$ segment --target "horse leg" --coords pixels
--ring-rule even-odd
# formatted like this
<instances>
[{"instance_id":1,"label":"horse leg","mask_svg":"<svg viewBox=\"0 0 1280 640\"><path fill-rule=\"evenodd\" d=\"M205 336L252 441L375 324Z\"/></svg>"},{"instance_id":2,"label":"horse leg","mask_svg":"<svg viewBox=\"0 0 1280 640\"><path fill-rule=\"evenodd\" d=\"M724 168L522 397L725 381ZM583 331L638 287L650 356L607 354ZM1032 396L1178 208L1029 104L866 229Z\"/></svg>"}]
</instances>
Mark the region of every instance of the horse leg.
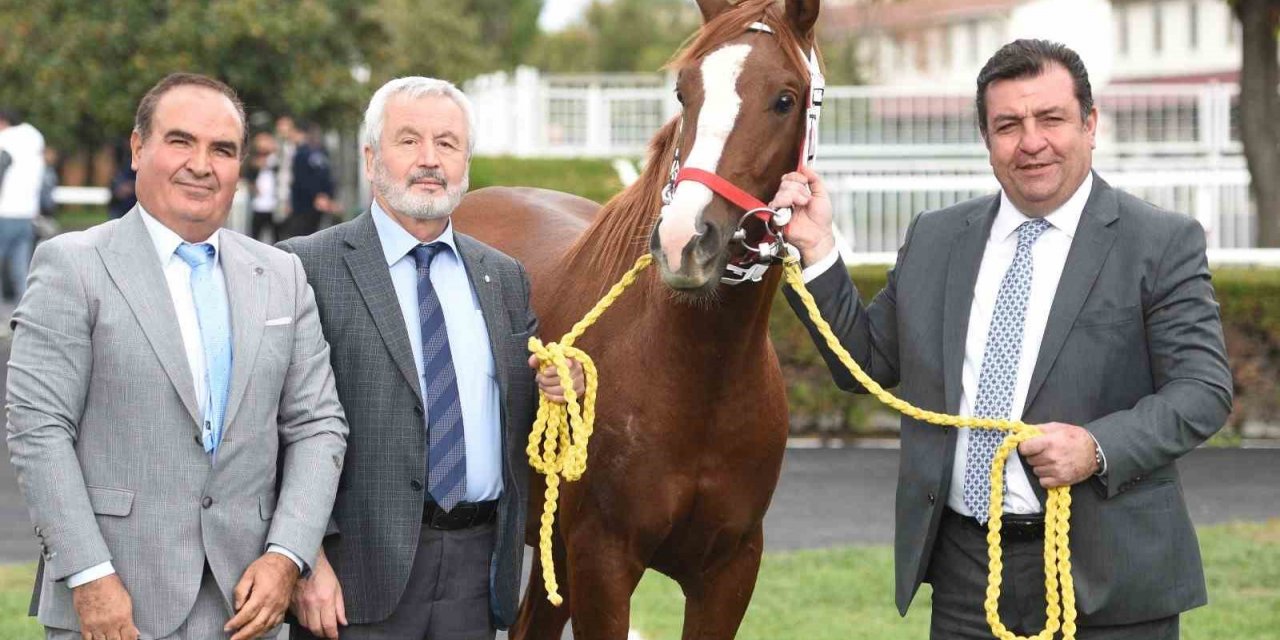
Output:
<instances>
[{"instance_id":1,"label":"horse leg","mask_svg":"<svg viewBox=\"0 0 1280 640\"><path fill-rule=\"evenodd\" d=\"M547 600L547 590L542 575L542 563L535 545L530 580L516 620L511 629L509 636L512 640L559 640L570 617L571 609L565 567L565 560L562 544L555 544L553 548L557 582L564 600L558 608Z\"/></svg>"},{"instance_id":2,"label":"horse leg","mask_svg":"<svg viewBox=\"0 0 1280 640\"><path fill-rule=\"evenodd\" d=\"M645 570L644 564L633 551L625 540L594 522L578 528L569 550L570 591L575 604L572 614L574 638L584 640L626 640L630 628L630 603L631 597Z\"/></svg>"},{"instance_id":3,"label":"horse leg","mask_svg":"<svg viewBox=\"0 0 1280 640\"><path fill-rule=\"evenodd\" d=\"M749 532L729 557L682 583L686 597L685 619L682 640L717 640L734 638L751 599L760 565L763 546L763 524L757 524L753 531Z\"/></svg>"}]
</instances>

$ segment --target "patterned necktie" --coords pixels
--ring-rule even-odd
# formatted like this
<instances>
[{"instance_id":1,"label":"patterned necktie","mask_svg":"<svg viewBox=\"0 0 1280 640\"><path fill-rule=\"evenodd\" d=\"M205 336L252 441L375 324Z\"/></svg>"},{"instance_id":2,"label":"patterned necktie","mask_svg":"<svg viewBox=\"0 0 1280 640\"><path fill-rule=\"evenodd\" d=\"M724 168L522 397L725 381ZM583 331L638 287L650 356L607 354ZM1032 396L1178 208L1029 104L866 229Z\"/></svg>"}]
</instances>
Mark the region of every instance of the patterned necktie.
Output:
<instances>
[{"instance_id":1,"label":"patterned necktie","mask_svg":"<svg viewBox=\"0 0 1280 640\"><path fill-rule=\"evenodd\" d=\"M1004 276L995 302L982 362L973 414L977 417L1007 419L1011 414L1021 352L1026 309L1031 288L1033 271L1031 247L1050 224L1045 219L1034 219L1019 225L1017 246L1014 258ZM1006 435L1002 430L972 429L970 433L965 472L964 502L978 521L985 523L989 514L990 472L996 451Z\"/></svg>"},{"instance_id":2,"label":"patterned necktie","mask_svg":"<svg viewBox=\"0 0 1280 640\"><path fill-rule=\"evenodd\" d=\"M457 381L447 333L444 315L437 295L429 277L430 264L433 258L445 245L438 243L417 246L412 252L417 266L418 304L426 391L424 399L427 411L428 458L427 463L427 492L446 513L464 498L466 487L466 464L464 430Z\"/></svg>"},{"instance_id":3,"label":"patterned necktie","mask_svg":"<svg viewBox=\"0 0 1280 640\"><path fill-rule=\"evenodd\" d=\"M214 274L215 248L209 243L194 244L182 243L175 252L191 269L190 281L205 359L205 375L206 387L204 423L202 430L202 443L206 453L215 454L222 438L232 364L232 341L228 303L223 289L219 287Z\"/></svg>"}]
</instances>

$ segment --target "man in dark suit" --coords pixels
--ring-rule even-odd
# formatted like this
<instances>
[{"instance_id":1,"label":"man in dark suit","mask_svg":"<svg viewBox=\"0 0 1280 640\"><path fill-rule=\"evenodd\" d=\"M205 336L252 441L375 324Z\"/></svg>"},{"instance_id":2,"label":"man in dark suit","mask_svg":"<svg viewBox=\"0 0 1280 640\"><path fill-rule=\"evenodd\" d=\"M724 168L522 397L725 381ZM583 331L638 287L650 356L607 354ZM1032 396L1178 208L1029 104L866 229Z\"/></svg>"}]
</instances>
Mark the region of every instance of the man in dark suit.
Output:
<instances>
[{"instance_id":1,"label":"man in dark suit","mask_svg":"<svg viewBox=\"0 0 1280 640\"><path fill-rule=\"evenodd\" d=\"M1109 186L1090 170L1098 116L1083 63L1073 51L1053 42L1020 40L1000 48L978 75L978 121L1002 193L919 215L909 229L885 289L868 305L861 304L833 246L830 202L820 180L809 170L786 176L774 205L797 208L787 237L801 250L807 285L844 346L873 378L916 406L947 413L1022 420L1040 426L1045 434L1022 443L1005 470L1002 621L1017 634L1036 633L1044 626L1043 523L1046 488L1069 486L1072 494L1071 547L1081 638L1177 638L1179 613L1207 602L1198 544L1181 492L1175 461L1221 428L1230 410L1232 382L1206 259L1204 230L1192 218L1164 211ZM1001 433L937 427L904 417L896 516L896 599L903 614L922 581L933 585L933 638L991 638L982 607L986 582L989 469ZM820 347L839 387L862 391L827 348ZM794 291L787 290L788 300L805 317Z\"/></svg>"},{"instance_id":2,"label":"man in dark suit","mask_svg":"<svg viewBox=\"0 0 1280 640\"><path fill-rule=\"evenodd\" d=\"M453 84L412 76L391 81L374 94L366 113L366 172L376 192L370 211L347 223L280 245L300 257L316 294L325 332L330 341L338 392L351 424L351 439L330 528L312 578L301 582L293 600L299 637L336 637L341 624L341 638L488 639L514 621L524 543L529 468L523 454L535 411L535 375L528 365L527 341L536 329L526 274L517 261L453 229L449 217L468 188L467 172L475 127L469 101ZM538 383L558 398L559 378L539 375ZM581 390L580 367L575 366L575 386Z\"/></svg>"},{"instance_id":3,"label":"man in dark suit","mask_svg":"<svg viewBox=\"0 0 1280 640\"><path fill-rule=\"evenodd\" d=\"M311 235L320 228L323 216L334 211L333 195L335 190L330 160L324 145L319 127L311 123L300 123L299 130L303 132L302 142L297 146L292 159L290 184L288 196L290 200L290 213L278 227L282 238Z\"/></svg>"}]
</instances>

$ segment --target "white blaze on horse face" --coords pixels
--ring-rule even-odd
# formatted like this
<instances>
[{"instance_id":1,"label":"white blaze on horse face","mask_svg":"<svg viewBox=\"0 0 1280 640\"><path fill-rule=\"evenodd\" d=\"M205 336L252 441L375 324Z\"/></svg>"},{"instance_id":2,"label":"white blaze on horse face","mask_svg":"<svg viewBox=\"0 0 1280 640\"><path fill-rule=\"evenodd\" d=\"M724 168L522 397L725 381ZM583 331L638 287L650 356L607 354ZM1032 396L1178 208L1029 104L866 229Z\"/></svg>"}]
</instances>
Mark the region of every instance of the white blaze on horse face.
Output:
<instances>
[{"instance_id":1,"label":"white blaze on horse face","mask_svg":"<svg viewBox=\"0 0 1280 640\"><path fill-rule=\"evenodd\" d=\"M749 45L739 44L722 47L706 57L701 66L704 100L697 120L695 143L682 162L682 166L696 168L715 174L728 137L732 131L740 109L741 101L736 89L737 82L751 49ZM713 193L706 185L692 181L683 181L676 187L671 204L662 207L658 230L660 242L669 268L673 271L680 270L683 248L698 234L697 225L705 208L712 201Z\"/></svg>"}]
</instances>

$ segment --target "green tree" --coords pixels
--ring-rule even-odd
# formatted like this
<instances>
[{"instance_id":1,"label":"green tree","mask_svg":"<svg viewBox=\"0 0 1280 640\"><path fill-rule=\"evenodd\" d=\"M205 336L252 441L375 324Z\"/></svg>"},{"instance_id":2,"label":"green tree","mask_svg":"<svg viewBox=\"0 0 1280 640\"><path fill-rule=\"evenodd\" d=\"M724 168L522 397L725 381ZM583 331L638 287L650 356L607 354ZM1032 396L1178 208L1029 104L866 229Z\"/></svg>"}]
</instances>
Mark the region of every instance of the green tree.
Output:
<instances>
[{"instance_id":1,"label":"green tree","mask_svg":"<svg viewBox=\"0 0 1280 640\"><path fill-rule=\"evenodd\" d=\"M504 68L511 69L525 62L525 56L539 35L538 18L544 4L543 0L469 0L464 3L466 12L477 17L483 41L493 46L497 50L499 64Z\"/></svg>"},{"instance_id":2,"label":"green tree","mask_svg":"<svg viewBox=\"0 0 1280 640\"><path fill-rule=\"evenodd\" d=\"M498 47L484 37L484 24L479 15L471 12L465 4L451 0L380 0L367 11L380 33L381 46L368 48L374 87L391 78L408 75L419 75L443 78L459 84L477 74L494 69L501 65Z\"/></svg>"},{"instance_id":3,"label":"green tree","mask_svg":"<svg viewBox=\"0 0 1280 640\"><path fill-rule=\"evenodd\" d=\"M545 34L535 47L531 57L532 63L545 71L560 72L595 71L606 72L658 71L702 23L694 4L685 0L594 0L586 10L583 23L554 34Z\"/></svg>"},{"instance_id":4,"label":"green tree","mask_svg":"<svg viewBox=\"0 0 1280 640\"><path fill-rule=\"evenodd\" d=\"M1276 92L1280 79L1280 66L1277 62L1277 35L1280 31L1280 0L1233 0L1233 9L1242 26L1242 63L1240 77L1240 126L1246 160L1251 176L1251 188L1257 208L1259 229L1258 244L1263 247L1280 247L1280 126L1280 95Z\"/></svg>"},{"instance_id":5,"label":"green tree","mask_svg":"<svg viewBox=\"0 0 1280 640\"><path fill-rule=\"evenodd\" d=\"M150 85L170 72L184 70L216 76L236 88L251 111L288 112L329 124L346 123L367 97L367 90L353 77L352 69L367 58L362 46L376 39L376 25L368 19L362 3L348 0L301 0L285 3L262 0L218 0L210 2L172 2L165 0L52 0L40 2L0 0L0 14L5 16L7 35L0 40L0 102L22 109L54 145L64 149L93 148L129 133L137 102Z\"/></svg>"}]
</instances>

